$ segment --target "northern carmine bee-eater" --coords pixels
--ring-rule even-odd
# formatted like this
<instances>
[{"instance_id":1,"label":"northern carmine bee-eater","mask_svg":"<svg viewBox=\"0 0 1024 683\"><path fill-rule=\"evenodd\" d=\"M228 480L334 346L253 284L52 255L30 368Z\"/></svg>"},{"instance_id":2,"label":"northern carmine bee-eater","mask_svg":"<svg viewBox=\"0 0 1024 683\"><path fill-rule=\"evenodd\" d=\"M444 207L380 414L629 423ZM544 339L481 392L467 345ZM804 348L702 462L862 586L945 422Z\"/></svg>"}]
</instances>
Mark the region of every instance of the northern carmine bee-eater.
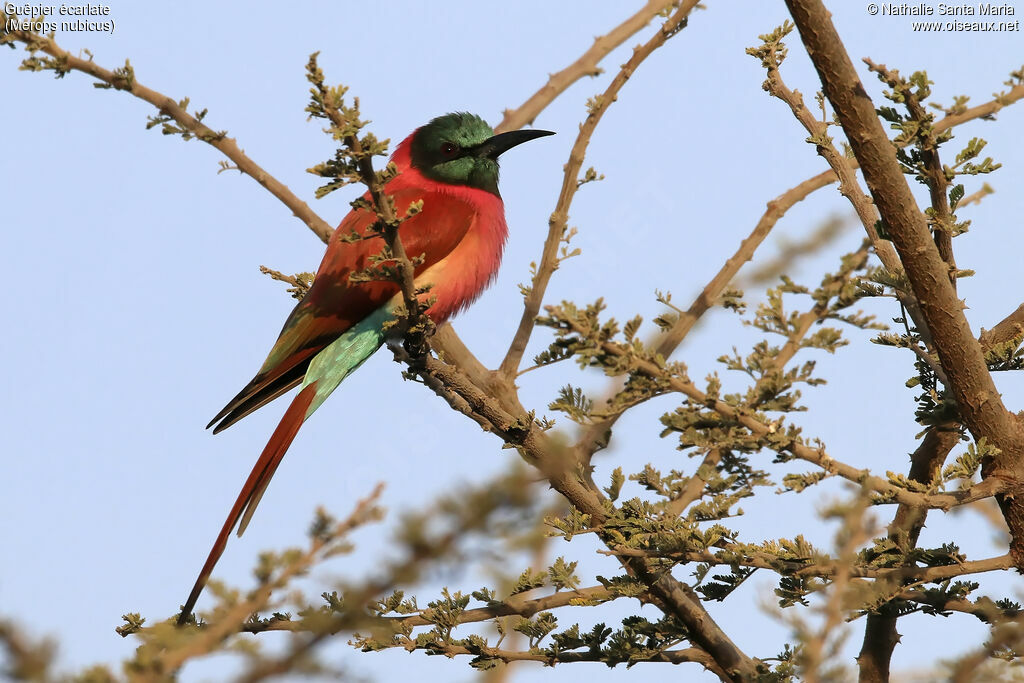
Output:
<instances>
[{"instance_id":1,"label":"northern carmine bee-eater","mask_svg":"<svg viewBox=\"0 0 1024 683\"><path fill-rule=\"evenodd\" d=\"M367 281L350 277L372 266L371 258L383 251L384 239L371 230L377 216L369 209L352 209L335 231L310 289L291 313L259 373L211 421L215 434L295 387L302 385L256 463L230 511L177 622L185 623L236 525L241 536L274 473L301 425L340 383L382 345L386 336L385 323L394 317L395 306L401 302L400 286L390 281ZM518 144L554 133L540 130L519 130L496 135L484 119L468 113L453 113L433 119L399 143L392 157L399 173L383 189L394 199L397 215L405 215L409 205L422 200L422 210L402 223L399 234L407 255L424 257L415 267L416 288L430 286L426 296L434 301L426 312L437 325L473 302L496 275L508 232L498 188L498 156ZM353 232L365 239L354 241L347 239Z\"/></svg>"}]
</instances>

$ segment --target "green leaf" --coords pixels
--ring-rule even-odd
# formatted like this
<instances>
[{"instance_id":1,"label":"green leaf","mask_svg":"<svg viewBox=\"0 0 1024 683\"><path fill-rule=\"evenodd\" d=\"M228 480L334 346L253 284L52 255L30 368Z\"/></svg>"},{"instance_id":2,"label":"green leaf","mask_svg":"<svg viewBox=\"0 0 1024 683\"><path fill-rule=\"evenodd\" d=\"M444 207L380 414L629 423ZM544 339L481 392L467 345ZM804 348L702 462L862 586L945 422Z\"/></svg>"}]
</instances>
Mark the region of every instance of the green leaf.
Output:
<instances>
[{"instance_id":1,"label":"green leaf","mask_svg":"<svg viewBox=\"0 0 1024 683\"><path fill-rule=\"evenodd\" d=\"M616 467L612 474L610 486L604 488L611 501L615 501L618 499L620 492L625 480L622 469L621 467Z\"/></svg>"}]
</instances>

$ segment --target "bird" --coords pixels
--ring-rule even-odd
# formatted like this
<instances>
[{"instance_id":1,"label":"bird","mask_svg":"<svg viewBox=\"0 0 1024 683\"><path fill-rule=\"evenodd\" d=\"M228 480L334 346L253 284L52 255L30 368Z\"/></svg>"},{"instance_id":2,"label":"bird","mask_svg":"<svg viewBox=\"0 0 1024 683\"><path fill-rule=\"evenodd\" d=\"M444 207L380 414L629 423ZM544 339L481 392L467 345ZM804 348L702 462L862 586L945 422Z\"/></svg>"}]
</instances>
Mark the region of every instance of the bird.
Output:
<instances>
[{"instance_id":1,"label":"bird","mask_svg":"<svg viewBox=\"0 0 1024 683\"><path fill-rule=\"evenodd\" d=\"M207 425L216 434L294 388L300 386L241 489L178 618L179 626L186 623L235 526L241 537L278 466L300 428L342 381L383 345L403 297L397 282L360 278L384 249L385 240L373 227L378 217L366 200L347 214L333 233L311 286L290 314L259 372ZM513 147L554 132L527 128L498 134L478 115L458 111L434 118L397 144L391 158L397 173L382 190L393 198L396 216L411 214L400 226L399 235L407 255L414 260L414 282L430 318L437 326L470 305L496 277L508 233L503 202L498 190L499 156Z\"/></svg>"}]
</instances>

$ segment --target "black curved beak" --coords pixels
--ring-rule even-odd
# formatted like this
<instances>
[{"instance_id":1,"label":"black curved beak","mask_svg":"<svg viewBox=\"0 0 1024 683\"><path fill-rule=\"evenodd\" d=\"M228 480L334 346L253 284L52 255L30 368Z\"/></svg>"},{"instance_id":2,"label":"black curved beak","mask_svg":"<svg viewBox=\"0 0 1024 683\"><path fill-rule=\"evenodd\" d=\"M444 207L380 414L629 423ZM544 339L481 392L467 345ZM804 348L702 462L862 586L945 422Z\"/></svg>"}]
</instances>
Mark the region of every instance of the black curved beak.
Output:
<instances>
[{"instance_id":1,"label":"black curved beak","mask_svg":"<svg viewBox=\"0 0 1024 683\"><path fill-rule=\"evenodd\" d=\"M531 129L523 129L503 133L493 136L477 146L474 151L477 156L489 158L495 160L503 153L512 148L528 141L542 137L556 134L551 131Z\"/></svg>"}]
</instances>

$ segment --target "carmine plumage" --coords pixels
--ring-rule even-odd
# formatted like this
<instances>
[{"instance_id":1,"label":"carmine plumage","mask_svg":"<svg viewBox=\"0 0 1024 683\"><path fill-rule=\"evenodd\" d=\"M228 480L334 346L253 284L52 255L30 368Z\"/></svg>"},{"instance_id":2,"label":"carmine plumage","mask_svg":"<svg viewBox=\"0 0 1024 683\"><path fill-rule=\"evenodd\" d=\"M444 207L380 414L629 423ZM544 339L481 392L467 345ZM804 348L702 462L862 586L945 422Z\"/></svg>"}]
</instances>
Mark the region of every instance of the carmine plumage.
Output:
<instances>
[{"instance_id":1,"label":"carmine plumage","mask_svg":"<svg viewBox=\"0 0 1024 683\"><path fill-rule=\"evenodd\" d=\"M290 314L276 342L256 376L211 421L215 434L295 387L302 384L240 491L178 619L183 624L187 619L236 525L241 536L282 458L304 422L350 373L374 353L385 340L384 324L393 317L393 306L402 299L397 283L385 281L352 281L350 277L371 265L370 257L383 251L384 239L369 232L376 217L372 211L356 208L343 219L333 235L310 290ZM427 312L438 325L473 302L496 276L507 234L503 203L498 192L498 156L517 144L552 133L536 130L495 134L482 119L472 114L457 113L439 117L417 130L398 145L392 157L399 172L383 189L394 198L397 213L402 216L411 203L423 200L422 210L402 224L399 233L407 254L424 258L415 268L416 287L431 286L425 297L434 300ZM368 238L353 242L343 239L354 232Z\"/></svg>"}]
</instances>

